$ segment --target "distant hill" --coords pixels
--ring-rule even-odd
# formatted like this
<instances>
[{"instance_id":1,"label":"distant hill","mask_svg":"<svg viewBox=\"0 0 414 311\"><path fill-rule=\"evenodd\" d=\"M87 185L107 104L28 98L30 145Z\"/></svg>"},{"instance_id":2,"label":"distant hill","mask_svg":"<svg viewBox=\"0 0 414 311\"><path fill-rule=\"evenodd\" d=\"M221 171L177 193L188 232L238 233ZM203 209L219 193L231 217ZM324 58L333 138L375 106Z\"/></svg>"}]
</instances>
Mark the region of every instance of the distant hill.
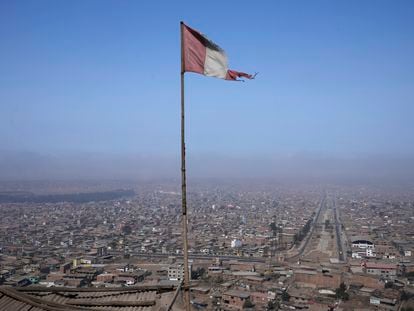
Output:
<instances>
[{"instance_id":1,"label":"distant hill","mask_svg":"<svg viewBox=\"0 0 414 311\"><path fill-rule=\"evenodd\" d=\"M40 195L29 192L0 192L0 203L50 203L67 202L82 203L96 201L102 201L113 200L121 198L134 196L135 192L132 190L113 190L115 191L95 192L83 193L61 194L44 194Z\"/></svg>"}]
</instances>

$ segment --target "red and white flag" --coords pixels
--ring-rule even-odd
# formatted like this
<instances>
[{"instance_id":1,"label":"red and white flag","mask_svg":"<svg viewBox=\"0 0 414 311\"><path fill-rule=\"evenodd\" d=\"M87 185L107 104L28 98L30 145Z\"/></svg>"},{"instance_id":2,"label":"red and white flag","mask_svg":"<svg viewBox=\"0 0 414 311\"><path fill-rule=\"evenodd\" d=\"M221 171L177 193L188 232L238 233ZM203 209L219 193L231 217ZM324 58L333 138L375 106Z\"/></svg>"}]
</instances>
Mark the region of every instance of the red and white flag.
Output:
<instances>
[{"instance_id":1,"label":"red and white flag","mask_svg":"<svg viewBox=\"0 0 414 311\"><path fill-rule=\"evenodd\" d=\"M196 30L193 29L182 23L182 44L183 62L182 66L184 72L193 72L208 76L220 78L228 80L237 80L237 78L242 77L250 79L254 79L254 75L249 74L228 69L228 62L227 57L223 49Z\"/></svg>"}]
</instances>

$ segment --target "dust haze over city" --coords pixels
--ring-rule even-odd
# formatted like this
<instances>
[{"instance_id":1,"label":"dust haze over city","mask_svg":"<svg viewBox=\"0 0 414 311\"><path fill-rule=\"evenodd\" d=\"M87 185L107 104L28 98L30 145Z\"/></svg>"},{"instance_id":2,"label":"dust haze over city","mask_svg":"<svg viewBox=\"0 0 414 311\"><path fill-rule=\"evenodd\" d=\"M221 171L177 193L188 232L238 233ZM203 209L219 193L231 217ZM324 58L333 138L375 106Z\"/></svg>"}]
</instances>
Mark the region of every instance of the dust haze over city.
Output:
<instances>
[{"instance_id":1,"label":"dust haze over city","mask_svg":"<svg viewBox=\"0 0 414 311\"><path fill-rule=\"evenodd\" d=\"M245 1L211 1L204 3L185 1L0 1L0 310L414 310L414 77L414 4L410 1Z\"/></svg>"}]
</instances>

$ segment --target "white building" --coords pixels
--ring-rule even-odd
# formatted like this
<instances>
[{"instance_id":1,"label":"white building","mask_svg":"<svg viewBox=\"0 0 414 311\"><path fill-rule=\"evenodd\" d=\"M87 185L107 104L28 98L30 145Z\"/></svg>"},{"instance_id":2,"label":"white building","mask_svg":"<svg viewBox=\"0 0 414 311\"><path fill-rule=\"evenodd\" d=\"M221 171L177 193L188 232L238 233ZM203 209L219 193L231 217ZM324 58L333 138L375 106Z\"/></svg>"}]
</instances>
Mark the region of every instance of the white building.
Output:
<instances>
[{"instance_id":1,"label":"white building","mask_svg":"<svg viewBox=\"0 0 414 311\"><path fill-rule=\"evenodd\" d=\"M168 269L168 279L172 281L180 281L184 279L184 265L182 262L181 264L177 264L169 266ZM190 280L191 278L192 265L190 264L189 264L189 268Z\"/></svg>"},{"instance_id":2,"label":"white building","mask_svg":"<svg viewBox=\"0 0 414 311\"><path fill-rule=\"evenodd\" d=\"M238 240L239 239L235 239L231 241L231 247L234 248L240 248L242 245L242 241Z\"/></svg>"},{"instance_id":3,"label":"white building","mask_svg":"<svg viewBox=\"0 0 414 311\"><path fill-rule=\"evenodd\" d=\"M369 257L374 257L376 256L375 251L375 246L373 242L367 238L365 237L354 237L352 240L352 258L356 258L359 259Z\"/></svg>"}]
</instances>

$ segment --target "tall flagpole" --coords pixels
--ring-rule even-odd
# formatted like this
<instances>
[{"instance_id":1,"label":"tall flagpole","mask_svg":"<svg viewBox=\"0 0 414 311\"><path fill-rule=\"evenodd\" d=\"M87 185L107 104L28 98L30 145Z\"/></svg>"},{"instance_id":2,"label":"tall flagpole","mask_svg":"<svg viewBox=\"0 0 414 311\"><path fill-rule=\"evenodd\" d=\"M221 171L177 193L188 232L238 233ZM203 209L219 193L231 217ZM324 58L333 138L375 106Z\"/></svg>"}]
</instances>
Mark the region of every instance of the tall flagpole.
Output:
<instances>
[{"instance_id":1,"label":"tall flagpole","mask_svg":"<svg viewBox=\"0 0 414 311\"><path fill-rule=\"evenodd\" d=\"M184 64L184 52L183 29L184 25L182 21L180 23L181 45L181 170L182 192L182 225L183 235L184 269L184 298L187 311L191 311L190 304L190 283L188 261L188 233L187 224L188 223L187 212L186 182L185 150L185 124L184 87L184 75L185 71Z\"/></svg>"}]
</instances>

